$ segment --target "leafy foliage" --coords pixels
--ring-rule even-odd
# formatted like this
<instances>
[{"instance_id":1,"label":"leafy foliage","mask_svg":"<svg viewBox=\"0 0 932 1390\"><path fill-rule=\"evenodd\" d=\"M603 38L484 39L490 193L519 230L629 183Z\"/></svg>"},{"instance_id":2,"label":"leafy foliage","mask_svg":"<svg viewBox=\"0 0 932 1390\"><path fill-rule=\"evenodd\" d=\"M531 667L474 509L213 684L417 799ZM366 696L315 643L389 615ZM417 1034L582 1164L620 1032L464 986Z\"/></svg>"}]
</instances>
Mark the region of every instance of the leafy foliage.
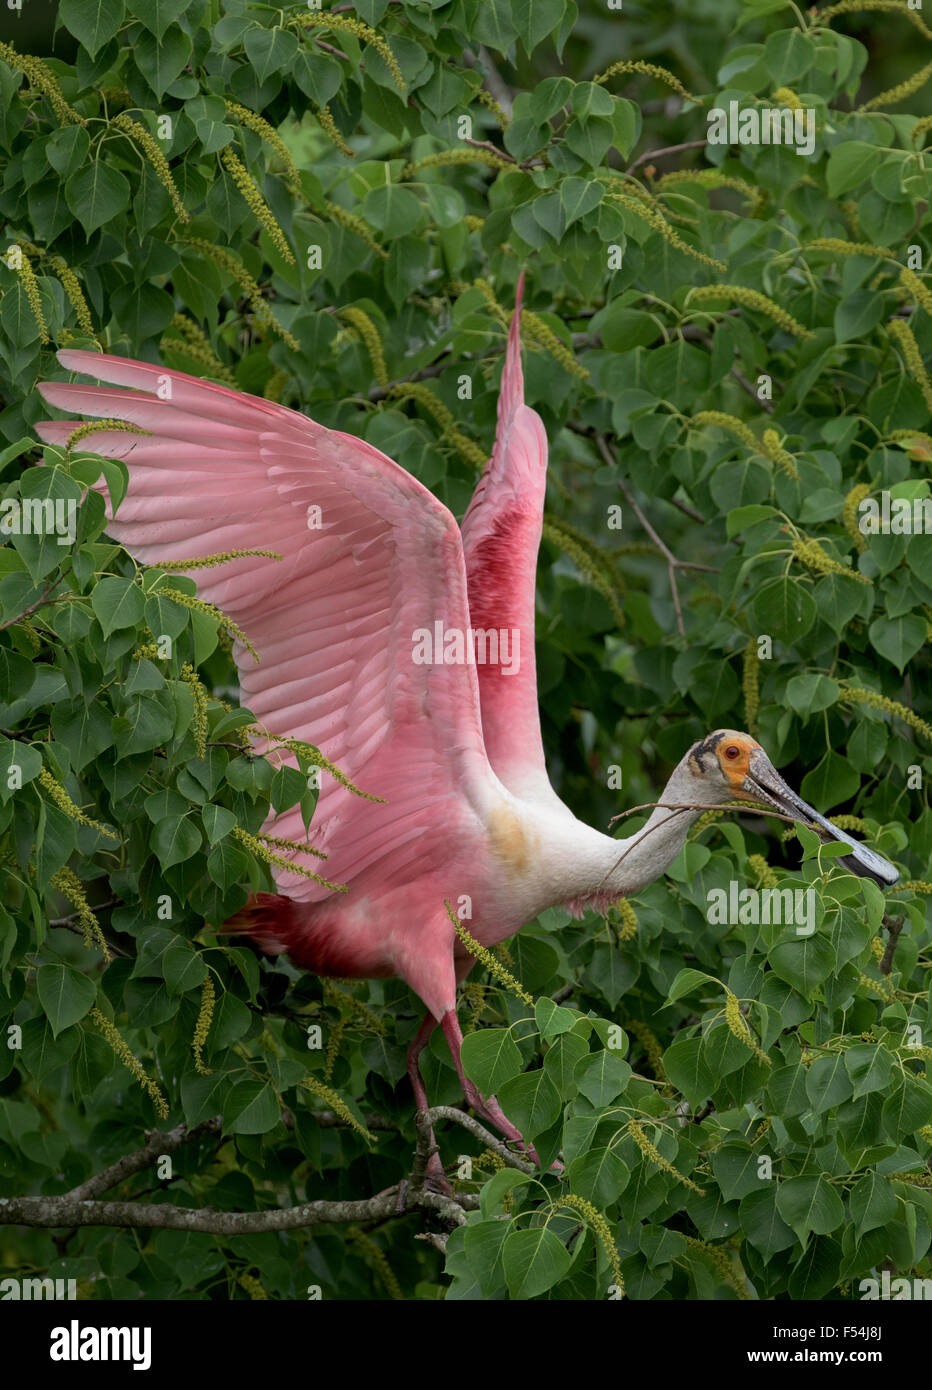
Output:
<instances>
[{"instance_id":1,"label":"leafy foliage","mask_svg":"<svg viewBox=\"0 0 932 1390\"><path fill-rule=\"evenodd\" d=\"M578 14L576 0L362 0L333 12L228 3L63 2L58 13L74 58L41 59L0 47L0 128L6 256L0 267L0 355L6 372L0 487L7 517L47 504L75 505L73 534L8 532L0 551L0 1019L0 1193L62 1194L140 1144L144 1129L223 1118L224 1146L204 1132L176 1152L155 1201L252 1213L307 1200L364 1198L407 1177L416 1133L404 1056L421 1010L399 982L321 982L210 931L271 880L275 844L258 837L271 809L314 814L316 753L278 772L248 746L252 714L236 706L229 632L185 576L139 567L106 537L100 478L117 508L127 488L123 465L93 455L93 430L39 453L31 427L48 413L33 384L63 376L54 348L101 345L278 399L381 447L461 515L493 438L499 367L518 269L528 268L525 362L528 400L543 416L552 447L549 507L539 570L538 671L545 741L557 790L591 824L605 824L618 805L647 803L690 743L712 726L748 726L821 811L842 811L905 872L893 896L842 872L811 833L786 841L763 820L703 819L667 877L603 920L548 911L501 952L534 1008L478 969L465 987L467 1070L535 1143L545 1175L509 1168L464 1131L438 1126L442 1157L473 1202L441 1251L411 1237L435 1218L412 1212L345 1240L340 1226L253 1235L75 1230L58 1258L46 1232L17 1235L18 1266L80 1278L83 1292L117 1298L324 1297L593 1298L823 1298L842 1296L878 1267L928 1275L932 1222L928 871L932 818L923 784L932 743L927 651L932 582L928 534L863 534L856 521L864 497L928 498L932 293L926 213L932 176L910 63L894 91L877 89L848 3L806 16L776 0L672 5L681 28L667 46L657 16ZM732 103L814 111L813 157L779 145L706 145L708 110ZM708 892L732 884L814 890L817 930L709 921ZM435 1038L423 1059L432 1104L462 1099L445 1045ZM875 22L902 28L901 57L921 42L903 5ZM501 71L519 92L504 110Z\"/></svg>"}]
</instances>

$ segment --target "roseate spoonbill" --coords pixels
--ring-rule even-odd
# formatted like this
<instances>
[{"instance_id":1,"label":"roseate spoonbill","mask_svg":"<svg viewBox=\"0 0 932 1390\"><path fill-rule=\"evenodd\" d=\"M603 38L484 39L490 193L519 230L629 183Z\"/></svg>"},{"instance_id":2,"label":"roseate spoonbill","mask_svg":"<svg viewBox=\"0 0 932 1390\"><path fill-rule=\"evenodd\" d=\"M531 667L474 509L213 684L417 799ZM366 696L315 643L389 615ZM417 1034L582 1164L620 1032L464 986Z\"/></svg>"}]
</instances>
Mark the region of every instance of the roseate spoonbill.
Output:
<instances>
[{"instance_id":1,"label":"roseate spoonbill","mask_svg":"<svg viewBox=\"0 0 932 1390\"><path fill-rule=\"evenodd\" d=\"M65 411L131 422L149 437L113 430L94 435L94 448L129 465L129 492L108 530L146 565L238 549L273 548L283 561L253 556L196 573L200 594L240 624L262 658L258 667L240 641L233 647L244 701L265 728L315 744L356 783L386 799L362 802L334 782L323 787L308 841L327 855L326 876L349 889L341 892L278 872L281 895L259 893L226 925L313 972L341 977L402 977L429 1011L409 1050L408 1069L419 1108L428 1106L417 1058L439 1020L471 1107L514 1142L522 1138L492 1097L483 1098L462 1070L455 992L474 962L454 933L444 903L470 904L469 931L485 946L498 943L551 905L566 904L576 913L635 892L668 869L701 809L736 800L763 803L812 824L851 846L850 870L889 885L898 875L888 862L831 825L788 787L758 743L746 733L719 729L695 744L678 763L645 827L623 840L585 826L560 800L548 781L539 721L534 656L535 573L544 502L548 442L539 416L524 404L520 336L521 281L503 368L495 447L460 527L439 500L393 461L356 436L327 429L291 409L147 363L68 348L57 355L64 367L131 390L85 384L44 383L45 401ZM298 808L270 822L281 837L304 839ZM40 425L42 439L61 445L80 421ZM482 638L493 660L475 660L472 643ZM441 649L425 660L425 639L437 634ZM492 633L510 638L496 654L488 645ZM309 508L320 508L320 529L309 529Z\"/></svg>"}]
</instances>

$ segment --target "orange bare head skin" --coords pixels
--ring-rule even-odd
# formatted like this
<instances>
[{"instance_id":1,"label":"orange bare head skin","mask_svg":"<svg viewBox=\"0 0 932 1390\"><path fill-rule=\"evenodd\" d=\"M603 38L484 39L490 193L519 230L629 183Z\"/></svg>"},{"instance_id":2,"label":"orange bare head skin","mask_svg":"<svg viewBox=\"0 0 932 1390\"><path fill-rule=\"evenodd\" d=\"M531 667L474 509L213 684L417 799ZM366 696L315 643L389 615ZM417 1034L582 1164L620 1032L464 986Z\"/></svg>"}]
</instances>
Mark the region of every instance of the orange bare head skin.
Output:
<instances>
[{"instance_id":1,"label":"orange bare head skin","mask_svg":"<svg viewBox=\"0 0 932 1390\"><path fill-rule=\"evenodd\" d=\"M704 778L719 773L727 788L736 799L750 800L754 799L743 787L749 774L751 754L762 746L747 733L733 730L717 730L695 745L689 755L689 767L695 775Z\"/></svg>"}]
</instances>

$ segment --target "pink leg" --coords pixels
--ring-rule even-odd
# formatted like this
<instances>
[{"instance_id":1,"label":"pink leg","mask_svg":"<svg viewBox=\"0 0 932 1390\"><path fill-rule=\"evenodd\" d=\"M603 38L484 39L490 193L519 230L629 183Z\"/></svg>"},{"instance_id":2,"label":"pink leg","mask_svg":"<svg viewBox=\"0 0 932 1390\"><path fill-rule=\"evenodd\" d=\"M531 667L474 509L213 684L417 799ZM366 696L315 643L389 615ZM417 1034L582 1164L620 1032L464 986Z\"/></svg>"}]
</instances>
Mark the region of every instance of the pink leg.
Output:
<instances>
[{"instance_id":1,"label":"pink leg","mask_svg":"<svg viewBox=\"0 0 932 1390\"><path fill-rule=\"evenodd\" d=\"M456 1066L466 1100L476 1113L497 1128L507 1139L520 1145L522 1152L526 1152L535 1162L539 1162L533 1147L526 1144L520 1132L504 1115L495 1097L483 1099L475 1085L464 1073L460 1055L463 1038L455 1010L450 1010L442 1017L441 1024Z\"/></svg>"},{"instance_id":2,"label":"pink leg","mask_svg":"<svg viewBox=\"0 0 932 1390\"><path fill-rule=\"evenodd\" d=\"M409 1046L407 1054L407 1070L414 1093L417 1109L425 1112L429 1107L426 1091L419 1070L419 1056L428 1042L437 1022L433 1014L429 1011L423 1020L417 1033ZM428 1183L431 1188L439 1191L446 1195L452 1195L452 1188L447 1180L439 1154L434 1151L428 1161ZM433 1134L431 1134L431 1144L434 1145Z\"/></svg>"}]
</instances>

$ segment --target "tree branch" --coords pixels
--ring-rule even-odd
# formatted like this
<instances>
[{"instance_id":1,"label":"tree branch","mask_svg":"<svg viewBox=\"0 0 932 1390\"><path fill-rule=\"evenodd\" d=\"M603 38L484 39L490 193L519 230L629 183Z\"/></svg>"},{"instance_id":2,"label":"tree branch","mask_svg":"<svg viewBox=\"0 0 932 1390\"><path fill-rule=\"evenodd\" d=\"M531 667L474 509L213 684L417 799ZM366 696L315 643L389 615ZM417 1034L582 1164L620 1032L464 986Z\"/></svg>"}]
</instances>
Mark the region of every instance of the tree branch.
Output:
<instances>
[{"instance_id":1,"label":"tree branch","mask_svg":"<svg viewBox=\"0 0 932 1390\"><path fill-rule=\"evenodd\" d=\"M445 1118L462 1126L510 1166L533 1175L537 1168L521 1159L470 1116L452 1106L438 1106L417 1114L416 1125L418 1137L411 1179L368 1198L357 1200L313 1200L296 1206L253 1212L217 1211L210 1207L184 1208L167 1202L143 1203L136 1200L105 1201L96 1199L190 1141L208 1136L222 1142L222 1120L219 1115L190 1127L182 1123L170 1131L148 1131L146 1144L64 1194L0 1198L0 1224L45 1228L99 1226L182 1230L231 1235L302 1229L322 1224L378 1221L421 1207L457 1224L465 1222L465 1211L474 1208L478 1201L472 1193L449 1198L426 1187L431 1130L434 1122ZM331 1111L314 1115L327 1128L339 1122Z\"/></svg>"}]
</instances>

